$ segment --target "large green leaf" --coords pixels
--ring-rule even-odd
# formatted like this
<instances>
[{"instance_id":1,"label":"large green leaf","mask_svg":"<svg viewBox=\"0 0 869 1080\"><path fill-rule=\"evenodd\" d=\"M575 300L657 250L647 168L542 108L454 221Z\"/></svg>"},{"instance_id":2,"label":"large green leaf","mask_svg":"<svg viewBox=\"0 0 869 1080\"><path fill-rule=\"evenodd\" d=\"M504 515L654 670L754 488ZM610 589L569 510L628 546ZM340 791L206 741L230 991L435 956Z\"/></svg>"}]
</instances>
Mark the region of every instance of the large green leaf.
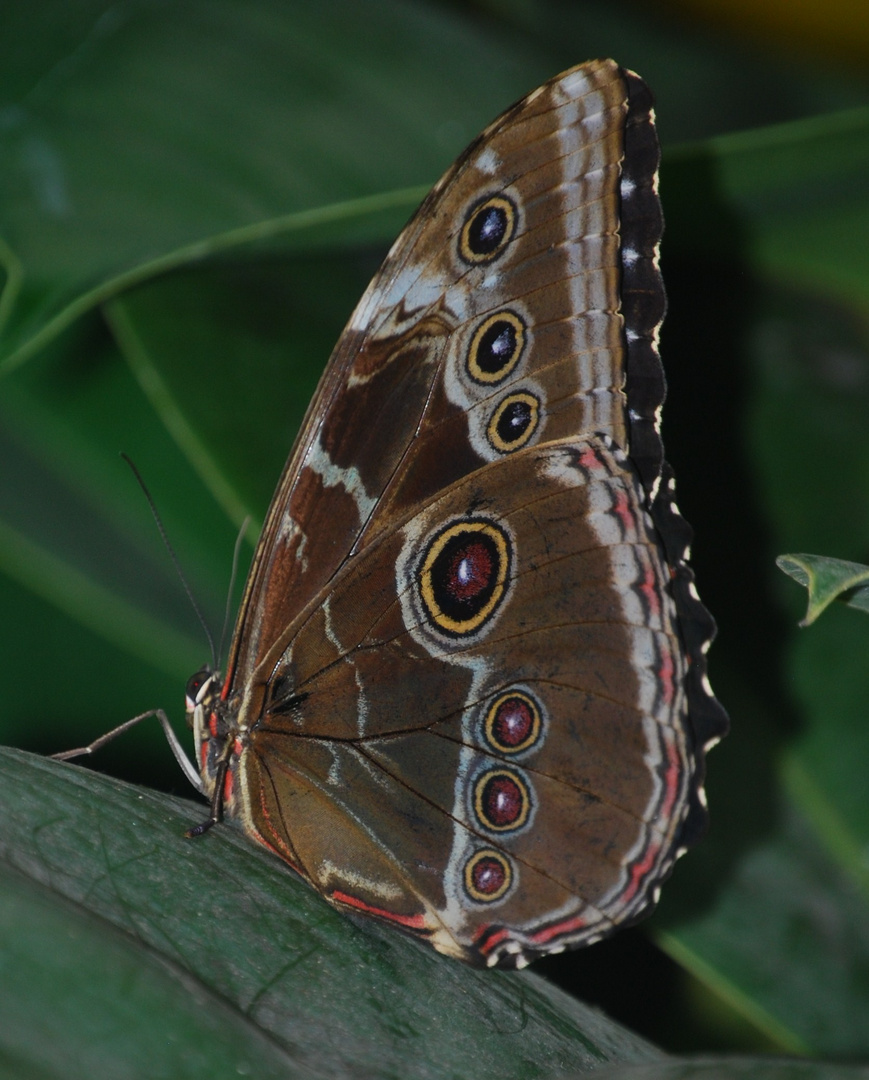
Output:
<instances>
[{"instance_id":1,"label":"large green leaf","mask_svg":"<svg viewBox=\"0 0 869 1080\"><path fill-rule=\"evenodd\" d=\"M429 181L448 164L453 152L476 133L475 110L491 116L548 71L531 49L514 49L426 6L379 0L359 6L334 0L287 6L267 0L241 6L225 0L173 4L144 0L94 14L72 52L46 70L35 69L2 128L4 168L0 176L0 226L8 247L7 264L12 278L5 297L3 352L17 363L69 319L114 292L163 269L249 237L268 236L270 219ZM33 54L35 65L46 62L41 50Z\"/></svg>"},{"instance_id":2,"label":"large green leaf","mask_svg":"<svg viewBox=\"0 0 869 1080\"><path fill-rule=\"evenodd\" d=\"M202 818L205 808L11 750L0 753L0 806L4 827L0 848L0 933L6 953L0 1039L4 1052L56 1076L228 1076L233 1075L425 1077L501 1076L542 1077L564 1069L585 1070L610 1061L649 1061L660 1056L639 1039L531 974L472 971L386 929L357 926L327 905L279 863L227 825L194 842L183 839L185 829Z\"/></svg>"},{"instance_id":3,"label":"large green leaf","mask_svg":"<svg viewBox=\"0 0 869 1080\"><path fill-rule=\"evenodd\" d=\"M679 1060L669 1059L655 1064L610 1066L602 1068L597 1074L597 1080L809 1080L857 1080L866 1076L867 1069L822 1061L812 1061L782 1058L760 1058L740 1057L716 1059L701 1058Z\"/></svg>"}]
</instances>

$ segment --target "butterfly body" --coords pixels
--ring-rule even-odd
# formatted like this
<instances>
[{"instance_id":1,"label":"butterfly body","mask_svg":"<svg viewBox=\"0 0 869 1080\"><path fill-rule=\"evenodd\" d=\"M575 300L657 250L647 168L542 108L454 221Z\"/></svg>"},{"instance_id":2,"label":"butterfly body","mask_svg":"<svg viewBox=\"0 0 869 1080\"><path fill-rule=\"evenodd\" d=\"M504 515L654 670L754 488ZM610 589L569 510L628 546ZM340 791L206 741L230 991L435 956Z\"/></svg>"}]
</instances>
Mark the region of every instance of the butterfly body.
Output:
<instances>
[{"instance_id":1,"label":"butterfly body","mask_svg":"<svg viewBox=\"0 0 869 1080\"><path fill-rule=\"evenodd\" d=\"M702 749L724 731L725 716L707 690L703 652L713 631L683 557L690 531L676 512L656 426L665 386L656 344L665 301L656 262L662 221L656 191L657 148L647 92L641 81L609 60L568 71L524 99L487 129L439 182L390 252L336 346L273 500L248 581L225 678L192 679L188 703L206 793L336 905L392 922L447 953L476 963L518 965L541 954L596 940L648 910L677 855L702 825Z\"/></svg>"}]
</instances>

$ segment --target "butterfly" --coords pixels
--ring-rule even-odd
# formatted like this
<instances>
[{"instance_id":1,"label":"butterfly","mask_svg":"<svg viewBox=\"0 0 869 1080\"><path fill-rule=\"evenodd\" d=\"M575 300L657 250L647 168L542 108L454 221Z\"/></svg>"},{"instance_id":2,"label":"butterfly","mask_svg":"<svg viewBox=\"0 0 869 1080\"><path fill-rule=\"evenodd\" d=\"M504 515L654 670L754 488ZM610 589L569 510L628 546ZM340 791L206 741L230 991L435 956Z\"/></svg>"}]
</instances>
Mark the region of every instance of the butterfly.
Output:
<instances>
[{"instance_id":1,"label":"butterfly","mask_svg":"<svg viewBox=\"0 0 869 1080\"><path fill-rule=\"evenodd\" d=\"M691 531L678 512L657 429L665 382L656 344L666 302L657 263L662 220L657 191L658 148L649 92L638 76L604 59L574 67L523 98L486 129L438 182L393 246L336 345L274 496L246 585L225 675L203 668L187 685L187 712L211 817L194 834L230 815L338 908L388 922L453 957L484 965L521 966L541 955L593 942L648 912L675 860L705 827L704 750L725 731L726 717L706 681L705 651L715 627L696 595L686 556Z\"/></svg>"}]
</instances>

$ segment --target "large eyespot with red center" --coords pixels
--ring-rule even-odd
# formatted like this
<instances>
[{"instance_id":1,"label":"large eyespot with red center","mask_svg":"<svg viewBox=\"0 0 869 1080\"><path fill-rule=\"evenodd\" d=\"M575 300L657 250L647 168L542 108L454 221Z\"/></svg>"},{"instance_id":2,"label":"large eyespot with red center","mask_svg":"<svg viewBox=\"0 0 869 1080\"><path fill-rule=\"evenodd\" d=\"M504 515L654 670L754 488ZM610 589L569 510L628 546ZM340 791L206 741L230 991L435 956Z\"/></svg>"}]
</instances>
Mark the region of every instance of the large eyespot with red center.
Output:
<instances>
[{"instance_id":1,"label":"large eyespot with red center","mask_svg":"<svg viewBox=\"0 0 869 1080\"><path fill-rule=\"evenodd\" d=\"M476 631L492 618L505 597L510 572L512 543L506 531L495 522L483 519L470 519L454 523L440 530L430 542L421 563L418 581L419 593L426 616L437 630L452 637L463 637Z\"/></svg>"},{"instance_id":2,"label":"large eyespot with red center","mask_svg":"<svg viewBox=\"0 0 869 1080\"><path fill-rule=\"evenodd\" d=\"M478 776L473 785L473 804L475 816L482 827L490 831L502 833L519 830L528 823L532 808L532 801L528 785L517 771L504 769L490 769Z\"/></svg>"},{"instance_id":3,"label":"large eyespot with red center","mask_svg":"<svg viewBox=\"0 0 869 1080\"><path fill-rule=\"evenodd\" d=\"M516 207L512 200L502 195L491 195L478 200L467 213L460 233L458 249L460 257L468 264L475 265L490 263L502 255L516 231L518 216Z\"/></svg>"},{"instance_id":4,"label":"large eyespot with red center","mask_svg":"<svg viewBox=\"0 0 869 1080\"><path fill-rule=\"evenodd\" d=\"M538 427L540 416L540 402L535 395L524 391L520 391L507 396L498 404L487 426L487 435L490 445L500 453L507 453L517 450L528 443Z\"/></svg>"},{"instance_id":5,"label":"large eyespot with red center","mask_svg":"<svg viewBox=\"0 0 869 1080\"><path fill-rule=\"evenodd\" d=\"M519 363L526 344L526 327L524 322L515 312L504 309L483 320L473 333L466 358L466 368L470 376L475 382L485 385L493 385L501 382L511 374Z\"/></svg>"},{"instance_id":6,"label":"large eyespot with red center","mask_svg":"<svg viewBox=\"0 0 869 1080\"><path fill-rule=\"evenodd\" d=\"M484 717L483 728L484 737L489 746L500 754L509 755L518 754L531 749L540 742L542 731L542 718L540 706L531 695L519 690L512 690L501 694L491 703Z\"/></svg>"},{"instance_id":7,"label":"large eyespot with red center","mask_svg":"<svg viewBox=\"0 0 869 1080\"><path fill-rule=\"evenodd\" d=\"M464 869L464 882L466 892L471 899L480 903L492 903L502 899L510 889L515 877L510 860L503 853L490 849L482 849L473 854L466 863Z\"/></svg>"}]
</instances>

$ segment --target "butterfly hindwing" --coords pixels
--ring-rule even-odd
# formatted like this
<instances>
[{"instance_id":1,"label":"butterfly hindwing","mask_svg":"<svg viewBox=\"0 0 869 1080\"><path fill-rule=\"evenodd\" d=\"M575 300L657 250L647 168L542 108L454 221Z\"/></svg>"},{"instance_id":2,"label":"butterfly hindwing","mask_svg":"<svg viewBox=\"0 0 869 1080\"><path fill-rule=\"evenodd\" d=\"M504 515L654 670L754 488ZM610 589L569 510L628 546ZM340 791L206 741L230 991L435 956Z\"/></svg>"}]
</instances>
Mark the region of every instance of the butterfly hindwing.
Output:
<instances>
[{"instance_id":1,"label":"butterfly hindwing","mask_svg":"<svg viewBox=\"0 0 869 1080\"><path fill-rule=\"evenodd\" d=\"M271 846L284 851L310 833L318 838L297 857L323 893L383 911L385 895L404 896L402 918L414 911L420 927L446 952L473 958L475 939L493 924L509 927L493 956L505 959L517 949L533 954L534 933L571 915L571 941L592 940L646 904L673 855L693 770L693 749L684 724L684 663L662 558L633 468L607 439L597 437L528 447L456 483L396 528L383 534L338 572L325 601L299 626L282 660L287 679L304 701L298 709L264 708L238 775L243 792L285 789L273 802L293 809L284 822L272 812L257 825ZM512 884L493 899L468 884L481 851L490 851ZM365 878L348 838L361 832L365 843L394 861L374 877Z\"/></svg>"}]
</instances>

